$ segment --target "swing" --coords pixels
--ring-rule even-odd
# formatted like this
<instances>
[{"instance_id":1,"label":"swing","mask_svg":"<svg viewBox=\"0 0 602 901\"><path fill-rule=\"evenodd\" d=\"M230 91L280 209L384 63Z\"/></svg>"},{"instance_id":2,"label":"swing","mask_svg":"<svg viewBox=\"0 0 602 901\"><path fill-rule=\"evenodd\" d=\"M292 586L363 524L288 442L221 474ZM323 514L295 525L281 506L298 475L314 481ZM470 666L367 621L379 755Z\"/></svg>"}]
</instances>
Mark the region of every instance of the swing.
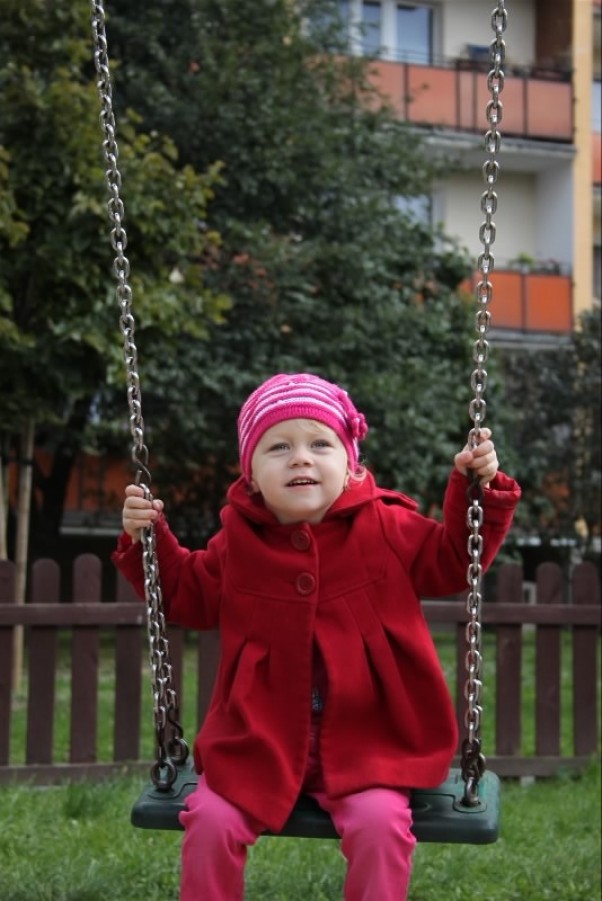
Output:
<instances>
[{"instance_id":1,"label":"swing","mask_svg":"<svg viewBox=\"0 0 602 901\"><path fill-rule=\"evenodd\" d=\"M428 842L482 844L496 842L499 832L500 779L485 768L485 756L481 753L480 724L481 661L480 644L482 520L482 495L478 481L473 480L468 490L468 566L466 682L464 688L466 737L463 742L460 767L451 770L446 781L436 788L412 791L413 832L418 840ZM142 543L148 634L153 686L153 709L157 758L151 769L151 780L131 809L132 825L145 829L181 830L178 816L197 782L180 722L163 611L153 527L143 530ZM91 19L103 135L103 150L107 166L108 208L112 227L110 238L116 255L114 265L120 309L132 439L132 458L137 468L136 482L150 499L148 460L148 449L145 443L129 278L129 263L125 255L127 237L122 224L124 209L120 195L121 177L116 163L118 158L103 4L100 0L91 0ZM475 326L478 337L473 346L474 369L470 383L475 395L468 408L472 424L468 440L471 448L477 445L486 405L483 398L487 376L484 366L488 357L489 304L494 292L488 276L495 266L490 247L495 239L495 225L492 219L497 207L496 183L499 166L496 159L501 137L497 127L502 118L502 105L499 97L504 85L505 42L502 37L508 23L504 0L499 0L490 17L495 38L490 45L491 70L486 78L491 97L486 109L489 128L484 138L488 157L482 168L487 189L481 196L481 209L486 216L478 235L484 249L476 261L481 278L475 289L476 308ZM279 835L292 837L339 838L329 816L312 798L301 796Z\"/></svg>"}]
</instances>

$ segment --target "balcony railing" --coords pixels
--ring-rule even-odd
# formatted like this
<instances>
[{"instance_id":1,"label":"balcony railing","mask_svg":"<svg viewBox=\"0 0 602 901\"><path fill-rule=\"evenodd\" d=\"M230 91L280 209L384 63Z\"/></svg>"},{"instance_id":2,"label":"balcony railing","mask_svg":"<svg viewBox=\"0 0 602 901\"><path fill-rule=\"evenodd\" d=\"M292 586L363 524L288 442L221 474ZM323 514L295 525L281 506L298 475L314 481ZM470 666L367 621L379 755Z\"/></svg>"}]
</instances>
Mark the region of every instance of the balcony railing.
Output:
<instances>
[{"instance_id":1,"label":"balcony railing","mask_svg":"<svg viewBox=\"0 0 602 901\"><path fill-rule=\"evenodd\" d=\"M373 80L376 86L389 97L393 107L402 119L417 125L431 125L469 132L482 131L486 122L485 109L490 96L487 84L487 75L482 65L466 60L457 60L454 68L378 60L372 64ZM505 135L536 139L573 142L573 94L571 82L557 73L531 69L522 74L506 74L503 93L503 130Z\"/></svg>"},{"instance_id":2,"label":"balcony railing","mask_svg":"<svg viewBox=\"0 0 602 901\"><path fill-rule=\"evenodd\" d=\"M494 287L494 298L491 306L492 318L492 327L501 329L566 334L573 330L572 280L569 276L544 273L526 273L509 270L501 270L492 272L491 281ZM476 274L472 280L467 280L462 287L469 291L473 290L479 279Z\"/></svg>"}]
</instances>

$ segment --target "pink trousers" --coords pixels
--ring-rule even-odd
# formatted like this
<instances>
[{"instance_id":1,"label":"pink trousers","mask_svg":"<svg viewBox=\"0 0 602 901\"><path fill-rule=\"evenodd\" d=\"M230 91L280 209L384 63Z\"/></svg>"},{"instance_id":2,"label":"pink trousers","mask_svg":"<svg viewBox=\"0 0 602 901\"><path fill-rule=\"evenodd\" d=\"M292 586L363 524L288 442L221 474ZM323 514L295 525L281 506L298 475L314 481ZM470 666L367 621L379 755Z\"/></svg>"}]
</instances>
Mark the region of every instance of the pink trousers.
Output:
<instances>
[{"instance_id":1,"label":"pink trousers","mask_svg":"<svg viewBox=\"0 0 602 901\"><path fill-rule=\"evenodd\" d=\"M375 788L333 800L320 791L307 790L331 816L336 829L341 837L341 851L348 862L344 891L345 901L406 901L415 839L411 831L412 818L408 791ZM254 844L264 828L242 811L211 790L201 775L196 791L187 800L187 810L179 814L185 832L182 849L181 901L242 901L244 894L244 872L248 846ZM310 760L309 770L316 764Z\"/></svg>"}]
</instances>

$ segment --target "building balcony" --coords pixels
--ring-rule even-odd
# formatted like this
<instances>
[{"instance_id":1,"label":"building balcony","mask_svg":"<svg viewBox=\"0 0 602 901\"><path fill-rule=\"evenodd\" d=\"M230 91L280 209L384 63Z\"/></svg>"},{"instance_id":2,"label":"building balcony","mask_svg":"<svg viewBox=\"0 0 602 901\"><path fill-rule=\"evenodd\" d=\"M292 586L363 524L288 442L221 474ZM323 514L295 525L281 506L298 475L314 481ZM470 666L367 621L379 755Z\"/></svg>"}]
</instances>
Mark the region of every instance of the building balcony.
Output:
<instances>
[{"instance_id":1,"label":"building balcony","mask_svg":"<svg viewBox=\"0 0 602 901\"><path fill-rule=\"evenodd\" d=\"M569 334L573 329L572 281L570 276L546 272L525 272L510 270L495 270L490 277L493 287L493 297L490 307L492 318L492 328L524 332L536 332L563 335ZM462 288L472 292L480 279L480 274L475 274L472 279L463 283Z\"/></svg>"},{"instance_id":2,"label":"building balcony","mask_svg":"<svg viewBox=\"0 0 602 901\"><path fill-rule=\"evenodd\" d=\"M459 58L452 66L421 65L377 59L372 65L372 78L375 85L389 98L394 109L402 119L413 124L469 132L482 132L487 123L485 112L490 95L487 85L488 64ZM502 96L503 118L501 129L504 135L531 139L573 143L573 91L569 76L555 71L536 69L516 69L506 73Z\"/></svg>"}]
</instances>

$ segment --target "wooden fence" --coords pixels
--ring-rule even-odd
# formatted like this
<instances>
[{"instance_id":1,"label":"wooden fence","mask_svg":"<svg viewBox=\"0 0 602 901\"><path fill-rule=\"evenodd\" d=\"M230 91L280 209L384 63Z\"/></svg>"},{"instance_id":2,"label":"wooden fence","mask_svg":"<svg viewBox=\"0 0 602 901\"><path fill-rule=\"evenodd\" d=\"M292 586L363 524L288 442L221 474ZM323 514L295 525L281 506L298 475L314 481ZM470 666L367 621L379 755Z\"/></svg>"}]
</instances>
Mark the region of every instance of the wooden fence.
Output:
<instances>
[{"instance_id":1,"label":"wooden fence","mask_svg":"<svg viewBox=\"0 0 602 901\"><path fill-rule=\"evenodd\" d=\"M115 600L103 600L100 559L85 554L74 563L72 602L61 598L59 566L49 559L36 562L32 570L30 603L14 604L14 564L0 560L0 783L23 780L46 784L66 778L98 778L128 769L149 766L140 756L143 692L147 690L145 607L123 581L118 581ZM564 768L583 768L599 750L599 689L600 587L596 568L588 562L575 567L569 584L558 565L544 562L538 569L534 602L526 603L521 567L513 564L500 567L495 598L487 599L483 611L484 627L493 636L493 686L488 686L486 705L495 704L495 737L483 735L489 766L501 776L549 776ZM461 599L424 602L427 619L434 629L443 628L455 635L457 651L456 702L461 734L464 714L465 606ZM99 672L102 634L108 630L112 637L113 749L109 759L98 759ZM69 659L70 681L68 760L54 760L54 732L57 709L56 685L59 659ZM211 632L192 639L198 643L196 721L202 720L209 698L218 652L218 636ZM523 663L528 641L534 652L535 748L525 754L522 731ZM27 672L23 699L10 697L14 630L21 627L25 628ZM561 742L562 657L565 651L570 659L570 703L572 714L572 748L568 755ZM11 729L18 704L26 704L25 746L19 763L11 761ZM181 629L170 630L170 646L176 686L181 696L185 636Z\"/></svg>"}]
</instances>

